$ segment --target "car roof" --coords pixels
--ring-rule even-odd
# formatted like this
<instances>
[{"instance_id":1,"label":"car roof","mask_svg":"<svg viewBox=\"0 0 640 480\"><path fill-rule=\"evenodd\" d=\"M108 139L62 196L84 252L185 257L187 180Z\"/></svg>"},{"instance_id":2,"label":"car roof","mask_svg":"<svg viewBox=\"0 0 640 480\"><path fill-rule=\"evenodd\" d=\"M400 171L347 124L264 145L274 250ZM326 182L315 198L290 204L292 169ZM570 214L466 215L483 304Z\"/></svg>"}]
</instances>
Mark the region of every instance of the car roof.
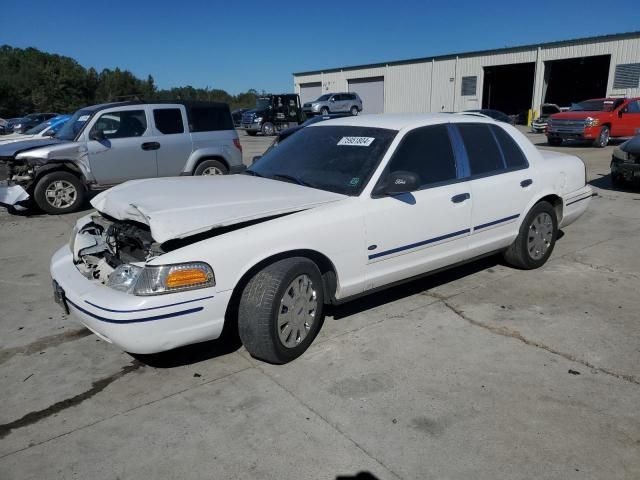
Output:
<instances>
[{"instance_id":1,"label":"car roof","mask_svg":"<svg viewBox=\"0 0 640 480\"><path fill-rule=\"evenodd\" d=\"M496 123L496 121L488 117L475 116L453 113L417 113L413 114L378 114L351 116L327 120L310 125L306 128L321 128L327 126L354 126L374 128L382 128L394 130L446 123L468 122L487 123Z\"/></svg>"}]
</instances>

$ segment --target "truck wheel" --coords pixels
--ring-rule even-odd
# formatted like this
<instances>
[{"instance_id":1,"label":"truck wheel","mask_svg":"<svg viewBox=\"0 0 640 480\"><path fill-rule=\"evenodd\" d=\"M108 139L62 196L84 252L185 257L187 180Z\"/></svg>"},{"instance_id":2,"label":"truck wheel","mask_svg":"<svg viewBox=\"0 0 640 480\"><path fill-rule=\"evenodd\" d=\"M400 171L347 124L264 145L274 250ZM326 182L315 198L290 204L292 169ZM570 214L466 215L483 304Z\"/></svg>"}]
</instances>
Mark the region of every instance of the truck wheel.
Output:
<instances>
[{"instance_id":1,"label":"truck wheel","mask_svg":"<svg viewBox=\"0 0 640 480\"><path fill-rule=\"evenodd\" d=\"M305 257L292 257L275 262L257 273L246 285L241 296L238 314L238 327L240 337L245 347L253 357L275 364L282 364L292 361L306 351L320 330L323 320L323 311L324 295L321 274L315 263Z\"/></svg>"},{"instance_id":2,"label":"truck wheel","mask_svg":"<svg viewBox=\"0 0 640 480\"><path fill-rule=\"evenodd\" d=\"M353 116L357 116L359 113L359 111L357 107L356 106L352 106L350 110L351 115Z\"/></svg>"},{"instance_id":3,"label":"truck wheel","mask_svg":"<svg viewBox=\"0 0 640 480\"><path fill-rule=\"evenodd\" d=\"M228 168L221 162L217 160L204 160L197 166L194 172L195 177L196 176L225 175L228 174Z\"/></svg>"},{"instance_id":4,"label":"truck wheel","mask_svg":"<svg viewBox=\"0 0 640 480\"><path fill-rule=\"evenodd\" d=\"M625 180L623 176L618 174L612 174L611 177L611 182L613 186L617 186L620 187L625 185Z\"/></svg>"},{"instance_id":5,"label":"truck wheel","mask_svg":"<svg viewBox=\"0 0 640 480\"><path fill-rule=\"evenodd\" d=\"M610 136L610 131L609 127L605 125L601 129L597 139L594 141L593 145L594 147L603 148L607 146Z\"/></svg>"},{"instance_id":6,"label":"truck wheel","mask_svg":"<svg viewBox=\"0 0 640 480\"><path fill-rule=\"evenodd\" d=\"M50 214L61 214L73 212L77 210L83 205L86 194L85 188L81 180L77 176L65 171L55 171L45 175L38 181L34 190L34 199L39 208Z\"/></svg>"},{"instance_id":7,"label":"truck wheel","mask_svg":"<svg viewBox=\"0 0 640 480\"><path fill-rule=\"evenodd\" d=\"M562 143L562 138L550 137L548 139L548 144L551 146L560 146Z\"/></svg>"},{"instance_id":8,"label":"truck wheel","mask_svg":"<svg viewBox=\"0 0 640 480\"><path fill-rule=\"evenodd\" d=\"M268 136L273 136L275 132L275 128L273 124L269 122L265 122L262 127L262 131L263 135Z\"/></svg>"},{"instance_id":9,"label":"truck wheel","mask_svg":"<svg viewBox=\"0 0 640 480\"><path fill-rule=\"evenodd\" d=\"M323 115L328 115L330 112L328 108L326 107L322 107L320 111L320 114Z\"/></svg>"},{"instance_id":10,"label":"truck wheel","mask_svg":"<svg viewBox=\"0 0 640 480\"><path fill-rule=\"evenodd\" d=\"M554 248L557 235L557 220L555 211L552 205L545 201L540 201L530 210L520 227L519 233L515 240L504 253L504 259L510 265L524 270L539 268L548 260Z\"/></svg>"}]
</instances>

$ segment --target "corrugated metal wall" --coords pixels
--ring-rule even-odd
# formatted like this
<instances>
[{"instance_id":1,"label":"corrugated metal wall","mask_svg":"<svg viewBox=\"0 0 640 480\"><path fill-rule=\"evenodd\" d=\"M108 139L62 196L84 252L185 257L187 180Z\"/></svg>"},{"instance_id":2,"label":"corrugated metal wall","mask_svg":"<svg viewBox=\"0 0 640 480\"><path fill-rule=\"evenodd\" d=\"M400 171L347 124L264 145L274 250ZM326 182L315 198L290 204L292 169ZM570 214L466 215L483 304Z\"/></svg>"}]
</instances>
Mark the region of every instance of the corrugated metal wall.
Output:
<instances>
[{"instance_id":1,"label":"corrugated metal wall","mask_svg":"<svg viewBox=\"0 0 640 480\"><path fill-rule=\"evenodd\" d=\"M503 53L497 52L485 55L463 55L459 57L364 68L351 68L333 72L294 76L295 92L300 92L300 83L321 82L323 93L348 90L348 79L384 76L384 106L386 113L401 112L424 112L457 111L481 107L484 76L483 67L489 66L531 62L536 62L536 69L532 101L533 108L538 111L542 102L545 61L599 55L611 55L611 60L607 90L607 95L624 96L640 96L640 88L612 89L616 65L640 62L640 33L637 37L606 40L577 41L557 46L543 46L516 50ZM461 80L463 76L478 76L476 95L462 97L461 92Z\"/></svg>"}]
</instances>

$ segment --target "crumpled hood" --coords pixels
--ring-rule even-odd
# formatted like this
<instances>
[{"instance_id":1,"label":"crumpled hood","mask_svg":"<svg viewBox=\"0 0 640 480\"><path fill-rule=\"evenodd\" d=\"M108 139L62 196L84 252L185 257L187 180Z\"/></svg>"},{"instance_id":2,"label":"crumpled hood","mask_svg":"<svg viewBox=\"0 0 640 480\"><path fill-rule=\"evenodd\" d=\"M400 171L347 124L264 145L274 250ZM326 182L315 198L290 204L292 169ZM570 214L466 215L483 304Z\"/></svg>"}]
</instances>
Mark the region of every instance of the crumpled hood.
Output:
<instances>
[{"instance_id":1,"label":"crumpled hood","mask_svg":"<svg viewBox=\"0 0 640 480\"><path fill-rule=\"evenodd\" d=\"M226 176L172 177L130 181L105 191L94 197L91 203L98 211L119 220L131 220L149 225L153 239L161 243L174 238L182 238L211 229L266 217L299 211L347 198L346 196L294 184L246 175L230 175Z\"/></svg>"},{"instance_id":2,"label":"crumpled hood","mask_svg":"<svg viewBox=\"0 0 640 480\"><path fill-rule=\"evenodd\" d=\"M29 150L60 143L65 143L67 142L49 137L47 138L27 139L27 140L8 143L0 146L0 158L4 157L8 157L12 158L19 153Z\"/></svg>"}]
</instances>

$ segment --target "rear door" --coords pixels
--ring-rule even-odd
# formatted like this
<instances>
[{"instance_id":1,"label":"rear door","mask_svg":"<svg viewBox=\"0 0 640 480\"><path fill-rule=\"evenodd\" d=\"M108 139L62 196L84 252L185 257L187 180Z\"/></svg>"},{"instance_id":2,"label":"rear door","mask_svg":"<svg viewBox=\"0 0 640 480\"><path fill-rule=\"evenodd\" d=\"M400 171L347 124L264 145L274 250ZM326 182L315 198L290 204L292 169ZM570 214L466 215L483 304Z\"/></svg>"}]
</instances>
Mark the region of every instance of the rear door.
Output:
<instances>
[{"instance_id":1,"label":"rear door","mask_svg":"<svg viewBox=\"0 0 640 480\"><path fill-rule=\"evenodd\" d=\"M532 197L534 191L540 186L522 151L507 131L498 124L478 123L456 124L468 160L470 193L473 202L471 248L471 256L481 255L508 246L517 234L520 221Z\"/></svg>"},{"instance_id":2,"label":"rear door","mask_svg":"<svg viewBox=\"0 0 640 480\"><path fill-rule=\"evenodd\" d=\"M87 148L90 165L95 178L100 184L107 185L116 184L127 180L153 177L157 176L156 155L156 150L148 147L151 142L150 122L147 105L133 105L131 106L105 110L99 113L91 126L87 130ZM100 129L106 138L102 141L90 140L92 133Z\"/></svg>"},{"instance_id":3,"label":"rear door","mask_svg":"<svg viewBox=\"0 0 640 480\"><path fill-rule=\"evenodd\" d=\"M173 104L151 106L153 125L149 141L157 144L156 156L157 160L157 176L162 177L179 175L193 150L191 136L188 131L186 110L183 105Z\"/></svg>"}]
</instances>

